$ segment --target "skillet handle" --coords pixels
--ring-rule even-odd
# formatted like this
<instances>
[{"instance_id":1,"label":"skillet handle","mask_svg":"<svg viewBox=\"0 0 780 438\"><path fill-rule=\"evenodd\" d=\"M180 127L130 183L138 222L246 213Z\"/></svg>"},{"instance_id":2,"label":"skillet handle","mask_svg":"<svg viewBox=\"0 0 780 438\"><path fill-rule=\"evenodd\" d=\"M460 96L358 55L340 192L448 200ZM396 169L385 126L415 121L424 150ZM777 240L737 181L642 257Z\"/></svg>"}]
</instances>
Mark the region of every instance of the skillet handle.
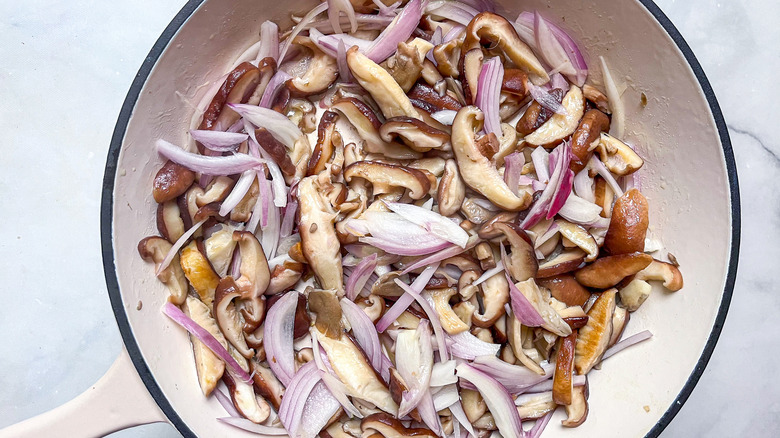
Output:
<instances>
[{"instance_id":1,"label":"skillet handle","mask_svg":"<svg viewBox=\"0 0 780 438\"><path fill-rule=\"evenodd\" d=\"M50 411L0 430L0 438L37 438L60 437L83 438L100 437L113 432L138 425L168 421L147 390L137 373L127 352L123 346L119 356L103 377L87 390L72 400Z\"/></svg>"}]
</instances>

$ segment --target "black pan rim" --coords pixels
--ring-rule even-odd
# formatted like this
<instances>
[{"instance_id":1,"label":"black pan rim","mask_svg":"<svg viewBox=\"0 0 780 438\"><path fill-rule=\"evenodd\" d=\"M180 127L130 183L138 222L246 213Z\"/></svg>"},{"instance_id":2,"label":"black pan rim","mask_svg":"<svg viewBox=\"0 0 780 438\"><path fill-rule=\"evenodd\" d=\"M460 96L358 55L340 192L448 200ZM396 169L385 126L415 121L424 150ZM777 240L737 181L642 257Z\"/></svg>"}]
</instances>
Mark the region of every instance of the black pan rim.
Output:
<instances>
[{"instance_id":1,"label":"black pan rim","mask_svg":"<svg viewBox=\"0 0 780 438\"><path fill-rule=\"evenodd\" d=\"M112 137L107 157L103 182L101 208L101 243L104 272L110 301L124 344L139 375L153 398L169 420L183 436L188 438L197 436L180 417L160 389L141 353L128 321L118 284L114 262L114 253L112 233L113 211L113 194L119 153L134 107L151 71L173 37L204 0L190 0L175 16L152 47L135 77L122 106ZM701 66L690 47L675 26L652 0L639 0L665 30L686 59L698 81L710 107L722 145L729 183L732 224L731 249L725 285L719 310L704 349L694 369L672 404L645 437L657 438L674 418L693 391L713 353L727 316L736 279L739 254L741 223L739 187L735 160L727 126L714 92Z\"/></svg>"}]
</instances>

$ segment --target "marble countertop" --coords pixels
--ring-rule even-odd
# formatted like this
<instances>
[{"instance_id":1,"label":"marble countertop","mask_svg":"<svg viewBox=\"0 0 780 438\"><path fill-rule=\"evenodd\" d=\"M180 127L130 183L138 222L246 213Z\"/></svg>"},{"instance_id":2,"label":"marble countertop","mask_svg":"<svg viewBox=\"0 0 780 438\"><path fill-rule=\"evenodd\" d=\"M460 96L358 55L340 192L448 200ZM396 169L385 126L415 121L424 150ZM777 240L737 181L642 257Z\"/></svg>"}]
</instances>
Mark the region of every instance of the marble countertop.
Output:
<instances>
[{"instance_id":1,"label":"marble countertop","mask_svg":"<svg viewBox=\"0 0 780 438\"><path fill-rule=\"evenodd\" d=\"M58 406L84 391L108 369L122 345L106 291L101 260L99 224L100 191L107 148L118 112L138 68L156 39L185 1L180 0L78 1L35 0L26 2L0 2L0 146L0 192L2 196L0 239L0 265L4 302L0 317L0 428ZM780 380L774 375L780 354L780 338L773 318L780 313L780 288L772 279L780 254L776 232L780 227L780 192L774 189L780 177L780 136L775 130L780 107L780 94L775 76L780 64L779 3L766 0L658 0L659 6L674 22L693 49L713 85L728 124L739 169L742 203L742 246L738 279L726 325L712 359L689 400L662 436L731 436L774 437L780 429ZM168 424L156 424L116 433L117 437L175 437L179 434Z\"/></svg>"}]
</instances>

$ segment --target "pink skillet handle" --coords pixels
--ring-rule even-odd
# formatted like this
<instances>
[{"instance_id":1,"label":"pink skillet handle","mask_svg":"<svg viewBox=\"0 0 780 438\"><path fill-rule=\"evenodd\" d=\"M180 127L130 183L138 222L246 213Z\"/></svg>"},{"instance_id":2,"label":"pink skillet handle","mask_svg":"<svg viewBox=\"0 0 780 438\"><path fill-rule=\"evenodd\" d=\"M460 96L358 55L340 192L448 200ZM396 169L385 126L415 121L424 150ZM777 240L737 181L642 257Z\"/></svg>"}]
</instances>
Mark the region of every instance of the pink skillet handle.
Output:
<instances>
[{"instance_id":1,"label":"pink skillet handle","mask_svg":"<svg viewBox=\"0 0 780 438\"><path fill-rule=\"evenodd\" d=\"M101 437L112 432L143 424L168 421L151 396L137 373L127 352L124 348L111 367L101 379L80 395L61 406L32 418L0 430L0 438L32 438L65 437L76 438Z\"/></svg>"}]
</instances>

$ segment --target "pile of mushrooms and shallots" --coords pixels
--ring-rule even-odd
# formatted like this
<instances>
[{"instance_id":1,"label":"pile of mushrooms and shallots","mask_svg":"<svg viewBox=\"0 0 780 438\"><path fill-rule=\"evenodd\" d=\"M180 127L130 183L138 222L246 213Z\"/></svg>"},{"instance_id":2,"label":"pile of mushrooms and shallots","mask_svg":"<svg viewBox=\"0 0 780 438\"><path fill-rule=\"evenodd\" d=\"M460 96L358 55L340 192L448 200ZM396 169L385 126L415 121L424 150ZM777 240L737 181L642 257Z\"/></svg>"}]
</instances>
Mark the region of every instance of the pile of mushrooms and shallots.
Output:
<instances>
[{"instance_id":1,"label":"pile of mushrooms and shallots","mask_svg":"<svg viewBox=\"0 0 780 438\"><path fill-rule=\"evenodd\" d=\"M484 0L412 0L391 4L361 0L327 0L294 21L287 32L268 20L260 26L260 41L248 48L197 105L185 147L157 140L156 151L165 161L152 182L160 236L145 237L138 246L141 257L156 264L156 276L170 292L162 312L189 332L198 382L204 395L216 397L228 413L220 422L262 435L310 438L406 437L539 437L557 408L565 410L564 427L578 427L588 417L589 374L614 353L652 337L648 330L624 337L630 317L650 295L655 281L671 292L683 288L676 258L649 234L648 202L641 192L638 172L645 162L624 140L625 118L620 87L600 57L601 81L589 84L588 65L576 42L562 29L535 12L524 12L511 22Z\"/></svg>"}]
</instances>

